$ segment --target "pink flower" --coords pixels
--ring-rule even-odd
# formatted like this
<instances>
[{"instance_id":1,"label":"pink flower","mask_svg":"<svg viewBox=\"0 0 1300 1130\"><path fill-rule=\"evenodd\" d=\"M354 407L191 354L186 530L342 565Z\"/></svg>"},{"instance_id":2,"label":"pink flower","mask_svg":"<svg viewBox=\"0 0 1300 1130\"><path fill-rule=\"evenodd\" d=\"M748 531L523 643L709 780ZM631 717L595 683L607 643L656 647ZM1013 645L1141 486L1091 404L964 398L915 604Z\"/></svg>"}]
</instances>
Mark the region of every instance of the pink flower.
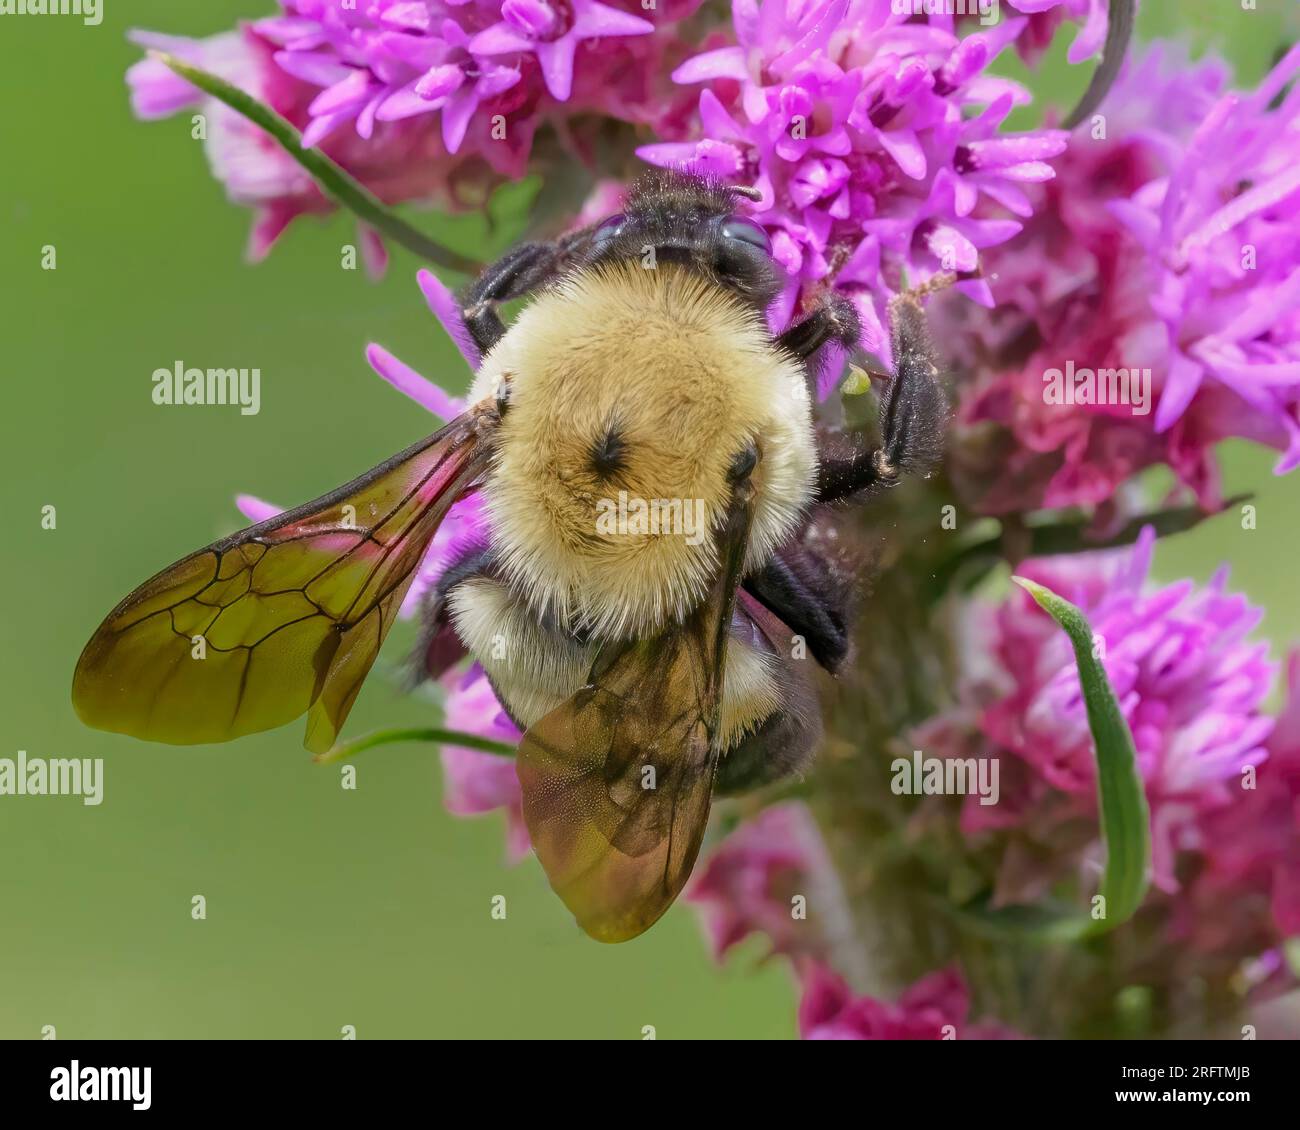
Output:
<instances>
[{"instance_id":1,"label":"pink flower","mask_svg":"<svg viewBox=\"0 0 1300 1130\"><path fill-rule=\"evenodd\" d=\"M446 9L416 0L380 0L360 6L307 0L283 0L288 16L259 21L254 26L258 33L279 47L274 61L285 72L320 89L306 109L311 119L304 132L304 144L313 146L346 124L361 138L369 141L380 124L435 114L441 119L441 138L448 154L458 153L470 121L481 104L490 103L520 81L520 71L477 58L468 48L471 39L490 17L484 8L472 2Z\"/></svg>"},{"instance_id":2,"label":"pink flower","mask_svg":"<svg viewBox=\"0 0 1300 1130\"><path fill-rule=\"evenodd\" d=\"M441 752L445 787L444 802L448 811L455 815L470 816L500 809L505 810L507 826L507 853L512 862L522 859L530 849L528 833L523 819L521 794L513 758L455 746L443 746ZM448 728L511 744L517 743L523 735L504 712L481 668L476 663L466 672L450 672L446 678L445 722Z\"/></svg>"},{"instance_id":3,"label":"pink flower","mask_svg":"<svg viewBox=\"0 0 1300 1130\"><path fill-rule=\"evenodd\" d=\"M1262 713L1275 668L1267 659L1267 645L1247 640L1262 613L1226 590L1226 569L1199 592L1189 580L1150 592L1146 584L1155 532L1146 529L1131 553L1047 559L1026 564L1020 571L1082 607L1092 625L1104 665L1132 734L1151 812L1154 883L1168 891L1177 890L1176 863L1181 852L1214 852L1198 833L1202 815L1234 805L1246 768L1263 764L1273 720ZM1000 758L1001 800L990 807L968 796L961 823L968 836L988 831L1008 831L1067 855L1080 845L1066 826L1080 823L1095 838L1095 755L1068 637L1026 594L1018 592L997 607L975 606L969 614L971 672L962 687L960 711L922 729L916 741L929 752L952 757L987 756ZM1019 860L1009 854L999 889L1003 901L1019 901L1036 890L1020 889L1027 877L1010 875Z\"/></svg>"},{"instance_id":4,"label":"pink flower","mask_svg":"<svg viewBox=\"0 0 1300 1130\"><path fill-rule=\"evenodd\" d=\"M824 944L819 927L819 891L830 868L817 828L805 806L794 802L767 808L741 824L698 867L685 896L698 910L715 960L721 961L728 952L755 932L765 935L770 944L768 956L818 953Z\"/></svg>"},{"instance_id":5,"label":"pink flower","mask_svg":"<svg viewBox=\"0 0 1300 1130\"><path fill-rule=\"evenodd\" d=\"M261 130L216 100L208 98L155 59L146 59L132 66L126 74L136 115L146 119L161 118L188 108L201 109L206 123L206 147L211 166L233 202L254 208L256 216L248 250L250 259L261 259L284 228L297 215L328 210L329 206L308 175ZM143 46L163 50L214 73L283 112L286 107L268 49L254 37L243 32L230 32L203 41L135 32L133 41Z\"/></svg>"},{"instance_id":6,"label":"pink flower","mask_svg":"<svg viewBox=\"0 0 1300 1130\"><path fill-rule=\"evenodd\" d=\"M1013 106L1029 99L1018 84L985 73L986 66L1011 39L1019 25L1000 26L959 39L948 17L921 24L869 0L764 0L734 5L735 44L717 47L687 61L673 73L678 83L710 83L699 97L697 137L644 146L640 155L658 165L681 165L758 187L763 195L756 211L791 282L771 319L783 324L817 286L833 285L854 299L863 320L865 346L888 361L890 346L883 327L886 302L908 280L916 282L945 269L958 273L960 289L979 302L989 302L987 283L979 276L980 252L1015 236L1028 209L1021 186L1052 177L1047 160L1065 148L1060 130L1006 135L997 131Z\"/></svg>"},{"instance_id":7,"label":"pink flower","mask_svg":"<svg viewBox=\"0 0 1300 1130\"><path fill-rule=\"evenodd\" d=\"M1288 701L1267 744L1268 758L1258 769L1254 788L1235 791L1230 806L1207 815L1203 823L1203 839L1208 848L1206 868L1197 881L1198 892L1211 913L1209 923L1195 923L1192 933L1203 947L1216 949L1226 935L1242 928L1246 914L1225 915L1222 909L1232 905L1248 905L1254 897L1265 901L1270 911L1274 946L1285 938L1300 935L1300 649L1290 653L1287 666Z\"/></svg>"},{"instance_id":8,"label":"pink flower","mask_svg":"<svg viewBox=\"0 0 1300 1130\"><path fill-rule=\"evenodd\" d=\"M681 121L690 99L670 85L667 75L683 52L674 24L693 13L698 0L675 0L660 7L655 23L596 0L467 0L445 4L432 0L369 0L361 5L334 0L280 0L284 14L250 23L239 31L201 41L136 32L134 42L176 54L218 74L276 110L302 132L305 145L318 147L388 204L413 201L455 209L481 206L498 183L524 176L538 129L551 129L562 148L592 168L609 143L605 119L654 126ZM144 60L127 73L136 114L149 119L200 106L210 120L208 148L214 171L233 200L258 211L251 252L259 259L294 217L333 209L304 171L261 131L214 100L207 99L157 61ZM372 233L363 245L374 268L382 267L382 250Z\"/></svg>"},{"instance_id":9,"label":"pink flower","mask_svg":"<svg viewBox=\"0 0 1300 1130\"><path fill-rule=\"evenodd\" d=\"M867 1040L1020 1039L1020 1035L993 1023L968 1024L969 995L963 976L954 967L930 974L906 989L894 1004L871 997L855 995L845 981L827 967L811 960L802 966L802 996L799 1008L799 1029L802 1038L817 1040Z\"/></svg>"},{"instance_id":10,"label":"pink flower","mask_svg":"<svg viewBox=\"0 0 1300 1130\"><path fill-rule=\"evenodd\" d=\"M255 216L248 252L252 260L262 259L290 223L300 215L329 213L335 205L319 191L309 175L268 135L234 111L183 82L159 61L148 59L134 65L127 73L135 112L143 118L156 118L191 108L202 111L206 124L206 151L214 173L233 202L253 208ZM450 206L478 197L468 178L483 179L481 167L448 153L439 134L408 122L383 123L363 138L354 131L336 133L319 147L387 204L408 200L437 200ZM316 101L320 86L344 71L313 51L310 65L295 65L293 74L275 61L284 54L254 28L248 27L201 41L137 32L131 38L140 45L168 51L218 75L265 103L302 130L311 128L310 106ZM502 173L518 175L521 167L517 145L525 136L518 130L507 135L512 140L485 151ZM363 228L361 246L372 269L382 269L383 255L376 235Z\"/></svg>"},{"instance_id":11,"label":"pink flower","mask_svg":"<svg viewBox=\"0 0 1300 1130\"><path fill-rule=\"evenodd\" d=\"M986 267L997 276L993 314L961 317L974 339L954 349L954 356L984 359L963 390L955 458L966 497L986 514L1043 506L1097 505L1145 466L1166 462L1208 509L1221 501L1214 447L1236 435L1284 449L1279 474L1300 462L1300 268L1295 267L1294 211L1300 204L1300 183L1288 155L1300 105L1294 97L1271 109L1277 95L1300 66L1300 51L1292 51L1253 94L1220 97L1225 68L1213 59L1189 69L1153 50L1132 65L1110 97L1106 140L1077 131L1063 160L1064 177L1041 191L1034 217L1021 237L990 254ZM1072 362L1080 368L1149 368L1154 402L1137 415L1126 405L1062 405L1046 401L1042 377ZM1231 192L1223 196L1224 170L1231 170ZM1154 105L1177 111L1154 115Z\"/></svg>"},{"instance_id":12,"label":"pink flower","mask_svg":"<svg viewBox=\"0 0 1300 1130\"><path fill-rule=\"evenodd\" d=\"M563 102L569 98L573 85L575 53L580 42L595 39L652 34L656 27L648 21L592 0L569 0L553 4L545 0L506 0L501 6L501 21L478 33L469 44L470 51L480 56L494 56L526 53L536 55L548 92L557 100Z\"/></svg>"},{"instance_id":13,"label":"pink flower","mask_svg":"<svg viewBox=\"0 0 1300 1130\"><path fill-rule=\"evenodd\" d=\"M1295 46L1252 93L1226 95L1213 105L1174 167L1113 208L1152 258L1151 307L1167 333L1167 373L1154 421L1157 432L1169 431L1189 409L1201 388L1225 394L1241 433L1284 450L1278 474L1300 464L1300 186L1300 168L1295 159L1300 123L1300 96L1286 88L1300 69L1300 46Z\"/></svg>"},{"instance_id":14,"label":"pink flower","mask_svg":"<svg viewBox=\"0 0 1300 1130\"><path fill-rule=\"evenodd\" d=\"M456 153L463 142L470 122L482 104L507 91L521 80L519 70L480 62L468 52L469 36L453 19L445 19L440 29L444 45L443 60L394 89L389 89L376 106L374 118L381 121L398 121L440 109L443 141L449 153ZM380 97L367 87L363 93L373 100ZM368 72L356 71L355 75L365 76ZM318 100L328 98L328 90Z\"/></svg>"}]
</instances>

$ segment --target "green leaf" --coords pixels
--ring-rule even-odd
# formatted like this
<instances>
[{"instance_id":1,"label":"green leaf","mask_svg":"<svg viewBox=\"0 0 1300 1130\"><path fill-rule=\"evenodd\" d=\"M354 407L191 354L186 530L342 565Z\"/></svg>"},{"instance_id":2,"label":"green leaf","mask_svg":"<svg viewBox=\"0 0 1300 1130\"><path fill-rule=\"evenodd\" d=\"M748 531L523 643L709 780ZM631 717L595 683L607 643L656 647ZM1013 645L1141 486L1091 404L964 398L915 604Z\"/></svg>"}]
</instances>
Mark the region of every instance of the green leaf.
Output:
<instances>
[{"instance_id":1,"label":"green leaf","mask_svg":"<svg viewBox=\"0 0 1300 1130\"><path fill-rule=\"evenodd\" d=\"M345 171L319 151L302 147L300 134L289 122L269 107L219 77L164 52L150 51L150 57L157 59L182 78L223 103L264 130L311 175L323 192L362 221L400 245L433 264L465 274L476 275L482 265L441 245L402 220Z\"/></svg>"},{"instance_id":2,"label":"green leaf","mask_svg":"<svg viewBox=\"0 0 1300 1130\"><path fill-rule=\"evenodd\" d=\"M410 741L431 742L446 745L454 745L500 756L512 757L516 754L514 746L459 731L435 728L413 728L378 731L337 745L325 752L314 756L312 761L322 764L337 762L354 756L362 751L382 745Z\"/></svg>"},{"instance_id":3,"label":"green leaf","mask_svg":"<svg viewBox=\"0 0 1300 1130\"><path fill-rule=\"evenodd\" d=\"M1120 72L1134 28L1136 0L1109 0L1108 28L1101 59L1084 94L1062 124L1064 129L1072 130L1101 106Z\"/></svg>"},{"instance_id":4,"label":"green leaf","mask_svg":"<svg viewBox=\"0 0 1300 1130\"><path fill-rule=\"evenodd\" d=\"M1073 646L1096 754L1100 820L1107 858L1099 894L1105 899L1105 917L1092 923L1088 934L1104 933L1126 921L1140 906L1148 886L1150 857L1149 810L1137 768L1133 739L1103 667L1093 653L1093 633L1081 610L1042 585L1018 576L1013 578L1065 631Z\"/></svg>"}]
</instances>

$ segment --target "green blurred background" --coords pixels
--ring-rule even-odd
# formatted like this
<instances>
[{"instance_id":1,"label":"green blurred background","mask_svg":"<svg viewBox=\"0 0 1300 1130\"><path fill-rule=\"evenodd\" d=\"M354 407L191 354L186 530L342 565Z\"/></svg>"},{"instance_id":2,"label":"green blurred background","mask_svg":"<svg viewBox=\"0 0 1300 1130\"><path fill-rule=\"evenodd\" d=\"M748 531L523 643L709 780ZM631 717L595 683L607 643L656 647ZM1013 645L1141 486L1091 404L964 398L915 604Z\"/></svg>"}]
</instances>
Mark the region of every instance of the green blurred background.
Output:
<instances>
[{"instance_id":1,"label":"green blurred background","mask_svg":"<svg viewBox=\"0 0 1300 1130\"><path fill-rule=\"evenodd\" d=\"M251 268L240 259L250 217L225 202L184 116L145 125L131 119L122 74L138 54L123 38L129 26L205 35L271 10L271 0L105 0L103 25L85 28L76 18L0 17L0 162L0 333L9 403L3 414L3 648L3 756L104 758L105 803L87 808L74 798L0 798L0 1037L36 1039L48 1024L62 1037L336 1037L350 1024L360 1037L640 1037L643 1024L668 1037L787 1037L794 1033L794 992L786 974L751 947L720 971L710 963L692 912L679 905L648 935L627 947L603 947L580 935L533 860L505 866L500 817L459 821L442 811L439 761L432 747L389 747L358 759L358 790L343 791L337 767L314 767L301 747L301 724L222 747L167 748L83 729L68 704L72 667L89 633L120 597L163 564L239 524L230 499L240 489L291 505L346 480L431 430L429 418L371 374L361 352L372 339L457 391L467 371L426 310L414 283L415 261L399 251L382 283L340 269L340 246L355 241L349 219L296 224L266 264ZM1233 564L1233 586L1269 608L1263 629L1280 649L1300 636L1296 484L1271 477L1272 454L1239 447L1228 452L1228 488L1257 490L1258 530L1225 520L1161 546L1158 574L1206 577L1222 559ZM1148 3L1139 27L1145 35L1179 32L1227 52L1249 84L1294 36L1294 0L1263 0L1249 13L1235 0ZM150 402L152 370L175 362L262 369L262 413L248 418L229 408L168 409ZM400 693L393 671L412 640L410 625L399 625L352 715L349 732L435 721L437 706ZM1064 104L1084 86L1089 68L1066 68L1062 43L1033 84ZM487 238L479 216L436 225L449 239L480 252ZM508 240L520 217L503 216L492 241ZM44 244L57 246L58 270L39 269ZM191 896L206 896L208 920L191 920ZM41 530L41 507L57 506L57 530ZM508 919L490 918L491 898L506 895Z\"/></svg>"}]
</instances>

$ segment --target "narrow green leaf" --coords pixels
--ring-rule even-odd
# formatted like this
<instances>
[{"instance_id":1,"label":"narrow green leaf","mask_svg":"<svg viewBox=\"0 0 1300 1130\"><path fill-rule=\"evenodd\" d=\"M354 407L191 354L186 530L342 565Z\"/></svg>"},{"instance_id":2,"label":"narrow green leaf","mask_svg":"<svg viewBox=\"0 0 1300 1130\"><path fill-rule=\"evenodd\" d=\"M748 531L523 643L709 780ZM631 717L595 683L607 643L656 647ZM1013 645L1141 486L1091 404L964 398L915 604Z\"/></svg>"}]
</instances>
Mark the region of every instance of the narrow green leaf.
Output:
<instances>
[{"instance_id":1,"label":"narrow green leaf","mask_svg":"<svg viewBox=\"0 0 1300 1130\"><path fill-rule=\"evenodd\" d=\"M1067 131L1073 129L1101 106L1120 72L1134 28L1136 0L1109 0L1108 27L1101 59L1084 94L1062 124Z\"/></svg>"},{"instance_id":2,"label":"narrow green leaf","mask_svg":"<svg viewBox=\"0 0 1300 1130\"><path fill-rule=\"evenodd\" d=\"M514 746L459 731L435 728L411 728L379 731L339 744L324 753L315 755L312 761L322 764L338 762L354 756L362 751L381 745L412 741L416 741L458 746L505 757L513 757L516 751Z\"/></svg>"},{"instance_id":3,"label":"narrow green leaf","mask_svg":"<svg viewBox=\"0 0 1300 1130\"><path fill-rule=\"evenodd\" d=\"M1107 855L1100 891L1105 901L1104 918L1094 921L1088 933L1102 933L1128 920L1141 904L1148 885L1150 854L1149 810L1137 768L1133 740L1103 666L1093 654L1093 633L1079 608L1037 583L1018 576L1013 578L1064 629L1073 646L1096 754L1101 827Z\"/></svg>"},{"instance_id":4,"label":"narrow green leaf","mask_svg":"<svg viewBox=\"0 0 1300 1130\"><path fill-rule=\"evenodd\" d=\"M148 54L192 84L223 103L264 130L312 176L321 190L368 225L420 257L438 266L470 275L478 274L482 264L444 247L401 219L345 171L322 153L302 146L301 136L294 126L272 109L219 77L164 52L152 51Z\"/></svg>"}]
</instances>

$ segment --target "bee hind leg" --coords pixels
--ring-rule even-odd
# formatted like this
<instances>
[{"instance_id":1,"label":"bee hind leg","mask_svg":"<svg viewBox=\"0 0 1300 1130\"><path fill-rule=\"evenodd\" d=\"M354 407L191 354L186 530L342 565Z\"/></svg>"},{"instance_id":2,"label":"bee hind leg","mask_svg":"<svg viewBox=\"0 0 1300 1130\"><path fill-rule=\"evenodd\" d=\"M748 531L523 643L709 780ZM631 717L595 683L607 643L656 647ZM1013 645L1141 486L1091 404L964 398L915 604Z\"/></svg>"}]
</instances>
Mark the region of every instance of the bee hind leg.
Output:
<instances>
[{"instance_id":1,"label":"bee hind leg","mask_svg":"<svg viewBox=\"0 0 1300 1130\"><path fill-rule=\"evenodd\" d=\"M870 449L864 443L848 454L821 453L815 496L821 502L832 502L865 490L891 487L906 474L926 475L941 455L948 408L920 300L924 291L908 291L892 299L889 309L895 372L881 396L879 414L881 445Z\"/></svg>"}]
</instances>

